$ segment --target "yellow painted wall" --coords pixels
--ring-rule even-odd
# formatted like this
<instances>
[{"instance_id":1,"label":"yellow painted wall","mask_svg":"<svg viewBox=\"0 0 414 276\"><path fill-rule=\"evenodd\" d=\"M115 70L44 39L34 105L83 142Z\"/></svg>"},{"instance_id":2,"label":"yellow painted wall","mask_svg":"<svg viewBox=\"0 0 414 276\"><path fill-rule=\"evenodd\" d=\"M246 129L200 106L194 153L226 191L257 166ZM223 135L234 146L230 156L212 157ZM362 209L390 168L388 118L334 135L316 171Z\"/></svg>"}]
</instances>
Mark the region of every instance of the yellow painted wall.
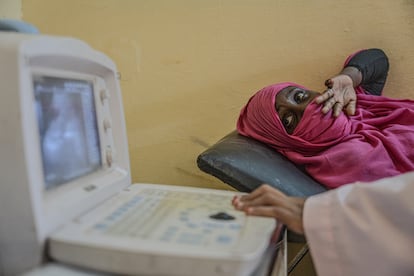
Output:
<instances>
[{"instance_id":1,"label":"yellow painted wall","mask_svg":"<svg viewBox=\"0 0 414 276\"><path fill-rule=\"evenodd\" d=\"M0 18L15 19L21 19L21 8L22 10L21 4L21 0L0 0Z\"/></svg>"},{"instance_id":2,"label":"yellow painted wall","mask_svg":"<svg viewBox=\"0 0 414 276\"><path fill-rule=\"evenodd\" d=\"M77 37L109 55L117 64L122 76L121 85L123 92L128 134L133 181L224 188L228 187L197 168L195 161L198 154L234 128L239 110L253 92L271 83L282 81L295 81L316 90L323 90L323 80L339 71L343 61L348 54L360 48L377 47L384 49L390 57L391 65L389 80L385 91L385 95L403 98L414 98L414 0L361 0L357 1L341 0L332 1L314 0L150 0L22 0L22 18L36 25L42 33Z\"/></svg>"}]
</instances>

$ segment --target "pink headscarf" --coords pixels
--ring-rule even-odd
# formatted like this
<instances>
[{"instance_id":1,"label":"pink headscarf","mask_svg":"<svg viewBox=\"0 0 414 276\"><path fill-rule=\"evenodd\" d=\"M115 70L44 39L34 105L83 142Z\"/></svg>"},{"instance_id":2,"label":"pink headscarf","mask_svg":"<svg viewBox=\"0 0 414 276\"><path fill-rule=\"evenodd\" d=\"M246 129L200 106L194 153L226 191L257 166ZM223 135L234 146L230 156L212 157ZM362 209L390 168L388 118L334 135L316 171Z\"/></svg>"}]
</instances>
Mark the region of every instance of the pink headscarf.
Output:
<instances>
[{"instance_id":1,"label":"pink headscarf","mask_svg":"<svg viewBox=\"0 0 414 276\"><path fill-rule=\"evenodd\" d=\"M331 111L324 115L321 111L322 105L318 105L313 101L307 106L300 121L291 135L287 133L275 109L275 101L277 93L288 86L305 87L292 83L281 83L265 87L252 96L246 105L241 111L237 124L237 129L240 134L254 138L276 149L297 165L303 165L308 173L319 182L329 188L335 188L344 184L360 181L371 181L389 176L397 175L414 169L414 101L408 100L398 100L380 96L366 95L362 87L357 87L357 104L355 116L347 116L342 112L338 118L334 118Z\"/></svg>"}]
</instances>

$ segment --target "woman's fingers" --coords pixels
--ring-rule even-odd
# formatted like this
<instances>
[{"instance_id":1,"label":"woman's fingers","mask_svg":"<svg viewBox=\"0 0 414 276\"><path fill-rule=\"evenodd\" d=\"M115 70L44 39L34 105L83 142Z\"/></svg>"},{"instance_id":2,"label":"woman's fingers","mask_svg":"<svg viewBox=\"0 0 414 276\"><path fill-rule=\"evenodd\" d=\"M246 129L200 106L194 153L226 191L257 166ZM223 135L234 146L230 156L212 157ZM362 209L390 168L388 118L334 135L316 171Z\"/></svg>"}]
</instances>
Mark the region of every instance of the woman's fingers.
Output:
<instances>
[{"instance_id":1,"label":"woman's fingers","mask_svg":"<svg viewBox=\"0 0 414 276\"><path fill-rule=\"evenodd\" d=\"M346 114L351 115L355 115L356 105L356 94L353 85L352 81L349 76L340 74L332 78L325 81L325 86L329 88L321 95L316 98L315 101L318 105L323 103L322 113L327 114L331 109L334 117L338 117L345 108Z\"/></svg>"},{"instance_id":2,"label":"woman's fingers","mask_svg":"<svg viewBox=\"0 0 414 276\"><path fill-rule=\"evenodd\" d=\"M346 113L351 116L355 114L356 106L356 101L355 99L351 99L348 103L346 107Z\"/></svg>"},{"instance_id":3,"label":"woman's fingers","mask_svg":"<svg viewBox=\"0 0 414 276\"><path fill-rule=\"evenodd\" d=\"M324 107L322 109L322 113L326 114L327 113L330 111L337 102L338 101L334 98L336 97L331 97L331 98L326 101L325 100Z\"/></svg>"},{"instance_id":4,"label":"woman's fingers","mask_svg":"<svg viewBox=\"0 0 414 276\"><path fill-rule=\"evenodd\" d=\"M325 114L332 110L334 117L338 117L346 105L346 113L349 115L354 115L355 111L356 100L348 98L346 91L339 92L332 89L328 89L325 93L320 96L316 97L316 103L320 104L321 103L325 103L322 109L322 113Z\"/></svg>"},{"instance_id":5,"label":"woman's fingers","mask_svg":"<svg viewBox=\"0 0 414 276\"><path fill-rule=\"evenodd\" d=\"M342 111L343 107L343 103L338 101L334 104L333 109L333 113L334 117L338 117Z\"/></svg>"},{"instance_id":6,"label":"woman's fingers","mask_svg":"<svg viewBox=\"0 0 414 276\"><path fill-rule=\"evenodd\" d=\"M325 86L329 88L332 88L333 84L333 83L332 79L327 79L325 82Z\"/></svg>"},{"instance_id":7,"label":"woman's fingers","mask_svg":"<svg viewBox=\"0 0 414 276\"><path fill-rule=\"evenodd\" d=\"M324 102L329 99L334 95L334 91L331 89L329 89L325 91L322 95L318 96L315 100L317 104L321 104L320 103Z\"/></svg>"},{"instance_id":8,"label":"woman's fingers","mask_svg":"<svg viewBox=\"0 0 414 276\"><path fill-rule=\"evenodd\" d=\"M323 103L324 101L324 105L322 109L322 113L326 114L327 113L332 109L333 109L333 113L335 117L339 116L339 115L342 110L344 106L344 104L342 100L338 95L340 93L335 93L335 89L329 89L321 95L317 97L315 100L317 104Z\"/></svg>"}]
</instances>

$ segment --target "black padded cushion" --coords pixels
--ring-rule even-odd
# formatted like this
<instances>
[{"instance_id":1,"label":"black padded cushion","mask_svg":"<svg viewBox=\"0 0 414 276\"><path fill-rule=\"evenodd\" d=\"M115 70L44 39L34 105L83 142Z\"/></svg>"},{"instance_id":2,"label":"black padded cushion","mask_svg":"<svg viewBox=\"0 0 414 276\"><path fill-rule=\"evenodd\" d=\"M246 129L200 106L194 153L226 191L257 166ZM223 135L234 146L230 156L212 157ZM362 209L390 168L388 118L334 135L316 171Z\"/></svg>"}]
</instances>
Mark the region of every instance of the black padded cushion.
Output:
<instances>
[{"instance_id":1,"label":"black padded cushion","mask_svg":"<svg viewBox=\"0 0 414 276\"><path fill-rule=\"evenodd\" d=\"M275 150L253 139L238 134L236 130L222 138L222 139L199 155L197 159L197 165L201 170L218 178L238 190L244 192L250 192L262 184L266 183L277 188L288 195L302 197L317 194L326 191L326 189L298 167Z\"/></svg>"}]
</instances>

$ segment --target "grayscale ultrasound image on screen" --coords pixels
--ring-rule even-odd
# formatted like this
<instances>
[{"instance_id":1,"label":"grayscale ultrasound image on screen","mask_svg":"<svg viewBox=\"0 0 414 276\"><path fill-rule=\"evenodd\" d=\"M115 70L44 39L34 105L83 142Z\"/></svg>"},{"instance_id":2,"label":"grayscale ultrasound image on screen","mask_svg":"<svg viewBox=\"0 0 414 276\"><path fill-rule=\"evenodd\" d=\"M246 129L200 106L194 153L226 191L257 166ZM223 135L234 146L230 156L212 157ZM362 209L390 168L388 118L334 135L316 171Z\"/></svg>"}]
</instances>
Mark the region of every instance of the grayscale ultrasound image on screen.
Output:
<instances>
[{"instance_id":1,"label":"grayscale ultrasound image on screen","mask_svg":"<svg viewBox=\"0 0 414 276\"><path fill-rule=\"evenodd\" d=\"M34 78L34 90L36 107L40 138L40 145L43 162L43 169L45 181L45 188L48 189L67 183L69 181L98 170L101 166L101 157L98 131L93 92L93 84L87 81L52 77L39 76Z\"/></svg>"}]
</instances>

